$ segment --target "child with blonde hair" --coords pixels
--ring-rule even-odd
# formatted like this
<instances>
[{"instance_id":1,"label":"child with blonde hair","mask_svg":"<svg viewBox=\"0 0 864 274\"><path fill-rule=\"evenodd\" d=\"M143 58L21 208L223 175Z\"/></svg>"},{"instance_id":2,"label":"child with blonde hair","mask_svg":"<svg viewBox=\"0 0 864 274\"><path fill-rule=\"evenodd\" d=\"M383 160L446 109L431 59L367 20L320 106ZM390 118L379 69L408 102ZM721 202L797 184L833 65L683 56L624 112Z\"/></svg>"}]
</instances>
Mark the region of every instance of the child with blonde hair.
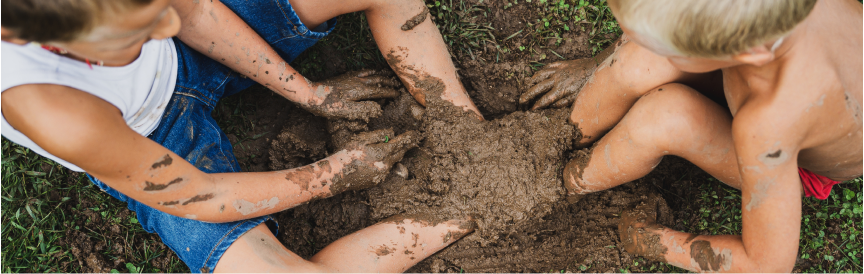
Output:
<instances>
[{"instance_id":1,"label":"child with blonde hair","mask_svg":"<svg viewBox=\"0 0 864 274\"><path fill-rule=\"evenodd\" d=\"M685 158L718 179L742 192L742 235L697 235L676 231L657 224L650 204L643 204L622 213L619 232L626 251L693 271L710 272L790 272L797 254L803 196L825 199L834 183L862 176L862 5L855 1L693 0L689 1L609 0L609 4L626 35L600 55L603 61L597 65L592 59L557 62L536 73L530 82L531 87L520 100L524 103L541 94L546 93L533 107L573 105L570 121L583 131L582 146L592 145L568 163L563 175L571 202L588 193L604 190L646 176L667 154Z\"/></svg>"},{"instance_id":2,"label":"child with blonde hair","mask_svg":"<svg viewBox=\"0 0 864 274\"><path fill-rule=\"evenodd\" d=\"M447 49L423 2L374 0L342 1L324 0L220 1L118 0L2 0L2 135L75 171L84 171L97 187L127 204L146 231L157 234L193 272L401 272L474 230L472 219L466 216L455 216L450 220L430 219L419 216L394 217L341 238L307 260L291 252L276 237L277 226L270 214L343 192L373 187L387 176L392 165L421 140L416 131L394 136L392 129L359 134L332 155L307 166L270 172L242 172L234 156L231 143L210 115L219 99L259 83L314 114L330 118L365 119L381 115L380 105L366 100L398 97L399 81L374 71L355 72L316 83L308 80L287 64L333 30L337 15L364 10L381 51L395 56L400 65L392 64L410 93L422 103L438 98L480 116L458 79ZM417 81L437 83L435 91L425 90Z\"/></svg>"}]
</instances>

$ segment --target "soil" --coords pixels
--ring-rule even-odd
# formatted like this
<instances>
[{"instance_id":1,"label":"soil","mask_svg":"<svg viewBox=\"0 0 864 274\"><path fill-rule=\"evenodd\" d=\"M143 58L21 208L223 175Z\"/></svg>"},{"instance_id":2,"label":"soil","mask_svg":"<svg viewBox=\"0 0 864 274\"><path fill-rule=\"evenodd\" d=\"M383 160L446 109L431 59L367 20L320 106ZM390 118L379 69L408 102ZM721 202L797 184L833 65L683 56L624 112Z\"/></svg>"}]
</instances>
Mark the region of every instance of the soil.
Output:
<instances>
[{"instance_id":1,"label":"soil","mask_svg":"<svg viewBox=\"0 0 864 274\"><path fill-rule=\"evenodd\" d=\"M705 181L709 176L684 160L670 156L645 178L605 191L589 194L576 203L565 202L561 176L563 165L578 154L573 142L581 133L567 122L568 109L559 109L530 112L517 101L532 73L532 62L547 63L560 60L553 55L535 54L551 49L567 59L588 58L592 52L586 33L575 31L564 34L561 43L534 44L531 37L519 33L505 42L511 45L532 47L523 53L500 55L493 49L467 54L454 52L454 59L464 85L487 121L483 122L447 109L436 109L435 102L428 102L431 109L424 109L403 89L398 99L376 101L382 106L383 115L366 123L332 120L317 117L258 85L229 99L255 103L254 110L243 115L255 126L244 130L244 138L222 125L234 147L234 152L244 171L280 170L306 165L333 153L355 132L391 128L397 134L416 129L425 137L418 148L410 150L383 183L370 189L346 192L327 199L316 200L274 215L280 226L277 237L292 251L308 259L332 241L397 214L423 214L437 218L471 215L477 220L478 230L420 263L408 272L541 272L552 271L585 272L640 271L647 264L667 272L673 269L655 262L645 262L639 267L634 266L635 257L626 253L618 235L620 213L629 205L653 199L659 208L658 223L677 229L683 228L682 220L689 220L697 188L691 181ZM122 254L147 239L138 239L119 248L108 246L106 239L121 239L126 228L114 232L109 223L99 220L99 214L84 211L93 223L88 226L105 232L105 239L95 239L70 228L65 239L83 272L107 272L112 268L121 269L124 261L112 261L103 255L108 247ZM493 23L495 37L507 37L519 31L525 23L539 18L532 5L517 5L503 11L504 0L487 4L491 15L474 23ZM331 45L319 45L324 69L319 75L304 75L315 82L347 72L344 56ZM232 119L238 112L221 103L214 115L219 122ZM154 258L153 265L165 264L176 256L163 246L167 255ZM75 201L89 205L86 196ZM689 180L682 180L684 174L691 175ZM429 15L425 10L417 16ZM413 28L409 21L404 28Z\"/></svg>"},{"instance_id":2,"label":"soil","mask_svg":"<svg viewBox=\"0 0 864 274\"><path fill-rule=\"evenodd\" d=\"M250 158L247 153L235 151L242 166L257 172L266 161L267 170L285 169L309 164L332 153L355 133L390 128L398 135L409 130L419 131L424 138L419 148L410 150L384 182L370 189L346 192L327 199L316 200L275 215L280 227L279 239L291 250L307 259L336 239L397 214L418 214L434 220L470 215L477 220L478 230L423 261L408 272L542 272L553 270L601 272L631 268L636 257L625 252L618 236L619 215L629 205L645 201L656 203L659 210L658 223L675 228L677 212L664 199L657 182L668 181L683 170L691 171L692 165L680 160L673 160L673 164L661 164L656 172L643 179L606 191L587 195L575 204L565 202L561 174L566 161L578 155L573 143L581 133L566 121L570 110L558 109L529 112L517 102L526 81L533 73L530 64L537 59L529 54L511 54L496 62L491 52L477 52L475 56L454 56L462 81L487 121L481 122L459 110L449 109L433 102L436 96L425 97L428 108L424 109L402 88L401 96L393 100L379 100L384 114L366 123L353 121L320 119L286 103L279 106L278 118L289 117L290 121L265 129L256 129L246 135L264 134L258 140L244 140L245 151L266 151L267 157ZM503 12L493 3L496 16L489 19L503 37L516 32L514 20L532 20L531 9L520 5ZM532 45L542 50L549 46L568 59L590 56L591 48L584 33L568 33L560 45ZM306 76L317 81L346 72L345 66L331 66L323 74ZM268 91L246 92L243 101L262 100ZM249 119L265 119L274 112L260 107ZM339 52L322 46L326 59L340 59ZM530 38L517 35L509 43L526 43ZM425 79L412 79L421 84L433 81ZM398 65L398 60L385 57L393 65Z\"/></svg>"}]
</instances>

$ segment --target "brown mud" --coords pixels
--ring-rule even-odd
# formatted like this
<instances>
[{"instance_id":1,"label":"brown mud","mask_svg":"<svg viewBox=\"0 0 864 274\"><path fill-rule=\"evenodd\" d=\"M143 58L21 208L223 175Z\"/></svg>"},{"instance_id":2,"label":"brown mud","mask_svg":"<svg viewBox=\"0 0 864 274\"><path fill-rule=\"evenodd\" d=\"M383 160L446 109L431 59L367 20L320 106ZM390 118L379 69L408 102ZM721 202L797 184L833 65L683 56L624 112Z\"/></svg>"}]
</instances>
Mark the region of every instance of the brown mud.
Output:
<instances>
[{"instance_id":1,"label":"brown mud","mask_svg":"<svg viewBox=\"0 0 864 274\"><path fill-rule=\"evenodd\" d=\"M423 99L424 109L404 88L397 99L380 101L383 113L367 122L342 120L315 121L310 123L286 124L269 145L258 141L258 149L269 149L269 167L282 169L302 166L333 152L346 144L355 133L383 129L392 129L395 135L416 130L424 137L418 148L410 150L400 162L380 185L364 190L348 191L326 199L316 200L275 215L280 225L279 239L291 250L307 259L336 239L394 216L414 216L433 223L467 215L475 218L477 229L451 246L421 262L408 272L537 272L555 270L598 272L630 269L640 271L633 263L636 257L626 252L618 236L619 215L628 205L650 200L663 206L660 224L675 227L674 214L658 192L657 174L651 183L645 179L606 191L586 195L576 204L567 203L561 175L566 162L586 152L575 150L575 141L581 137L577 129L566 121L570 110L558 109L529 112L517 101L532 73L530 56L495 61L494 55L477 52L475 58L457 55L455 59L463 83L487 120L482 122L460 109L441 104L439 95L443 87L439 80L413 68L400 65L405 48L385 53L385 60L397 68L396 73L407 77L418 89L429 91ZM567 58L587 57L591 49L584 34L566 34L566 41L555 49ZM494 24L506 24L509 11L492 18ZM338 75L338 67L321 77ZM517 36L513 41L530 39Z\"/></svg>"},{"instance_id":2,"label":"brown mud","mask_svg":"<svg viewBox=\"0 0 864 274\"><path fill-rule=\"evenodd\" d=\"M426 19L429 14L429 10L428 9L424 4L423 9L420 13L406 21L401 27L401 30L406 31L412 30L415 27L421 23Z\"/></svg>"},{"instance_id":3,"label":"brown mud","mask_svg":"<svg viewBox=\"0 0 864 274\"><path fill-rule=\"evenodd\" d=\"M483 109L490 121L479 121L469 113L440 101L440 90L432 77L410 68L399 67L399 59L392 53L386 58L390 64L419 75L410 79L427 91L425 110L405 90L397 99L384 101L382 115L367 122L330 120L313 129L306 125L284 127L278 136L290 136L315 133L318 140L309 151L327 150L331 154L357 132L391 128L395 135L417 130L424 138L418 148L410 150L400 163L408 175L393 171L380 185L364 190L346 192L327 199L317 200L276 215L281 227L278 237L291 250L307 258L338 238L395 215L416 216L433 223L467 215L474 217L478 228L448 248L423 261L409 271L426 272L456 272L461 270L475 272L547 271L551 269L565 269L569 271L614 271L631 266L636 257L625 252L618 236L619 215L626 206L649 199L648 194L658 197L655 187L643 183L629 184L607 191L587 195L577 205L564 202L565 191L561 177L565 163L585 151L574 151L574 142L581 137L577 129L566 121L570 110L556 109L531 112L518 110L518 81L514 78L509 92L491 96L486 92L474 93L502 100L487 100ZM291 168L313 161L314 157L291 161L303 154L295 151L300 145L283 144L302 142L301 138L279 138L270 145L270 167ZM463 82L499 83L512 72L513 62L507 66L463 78ZM663 201L664 213L662 223L669 226L675 225L670 210ZM327 131L329 139L319 136Z\"/></svg>"},{"instance_id":4,"label":"brown mud","mask_svg":"<svg viewBox=\"0 0 864 274\"><path fill-rule=\"evenodd\" d=\"M526 46L526 51L501 54L492 46L472 53L451 50L462 81L487 122L443 115L449 110L423 108L403 89L399 98L374 100L382 107L382 115L366 123L326 119L315 116L263 87L257 86L232 97L217 106L214 116L233 145L235 155L244 171L282 170L310 164L331 154L348 142L354 133L391 128L396 136L410 130L418 130L424 138L419 148L412 149L380 185L366 190L348 191L329 198L317 200L273 215L280 225L277 237L288 249L305 258L309 258L335 240L398 214L417 214L426 220L472 215L477 221L476 231L416 265L410 272L541 272L554 271L581 272L643 272L646 265L664 272L678 270L627 253L619 237L620 213L633 203L653 201L648 197L656 194L660 211L657 223L682 231L697 219L699 184L711 177L691 164L677 157L667 157L647 177L604 191L585 195L578 203L565 203L561 172L566 161L577 157L573 142L578 135L577 130L566 123L567 110L525 111L531 106L518 103L536 64L590 57L592 49L585 31L566 32L559 43L552 39L542 45L522 30L526 23L540 19L534 5L521 3L504 10L505 1L485 1L467 0L471 5L486 5L489 17L477 17L476 24L491 23L496 37L513 37L501 43L511 48ZM87 217L74 224L92 233L84 233L70 226L60 245L70 247L81 272L107 272L133 260L130 251L147 244L165 252L149 262L163 271L177 256L161 243L156 235L128 237L132 224L118 228L90 209L97 205L91 198L74 196L64 207L70 212L78 212ZM322 71L303 76L319 81L348 72L349 58L332 44L319 43ZM114 200L122 214L135 214ZM714 270L712 262L705 249L705 262ZM57 269L66 273L74 268L64 265ZM242 116L242 123L223 123ZM721 184L711 182L719 193ZM430 79L417 79L416 84Z\"/></svg>"}]
</instances>

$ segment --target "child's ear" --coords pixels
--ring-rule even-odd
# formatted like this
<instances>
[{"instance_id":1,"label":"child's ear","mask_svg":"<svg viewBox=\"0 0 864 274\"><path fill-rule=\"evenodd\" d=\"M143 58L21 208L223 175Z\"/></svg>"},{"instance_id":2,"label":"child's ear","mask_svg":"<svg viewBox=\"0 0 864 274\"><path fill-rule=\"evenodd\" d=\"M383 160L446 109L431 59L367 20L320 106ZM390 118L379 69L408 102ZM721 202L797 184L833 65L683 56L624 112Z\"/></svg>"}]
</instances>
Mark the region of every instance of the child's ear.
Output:
<instances>
[{"instance_id":1,"label":"child's ear","mask_svg":"<svg viewBox=\"0 0 864 274\"><path fill-rule=\"evenodd\" d=\"M23 45L28 43L29 41L24 40L16 37L18 36L12 31L4 27L0 27L0 38L3 41L9 42L14 44Z\"/></svg>"},{"instance_id":2,"label":"child's ear","mask_svg":"<svg viewBox=\"0 0 864 274\"><path fill-rule=\"evenodd\" d=\"M733 59L740 62L756 66L761 66L775 59L773 52L769 49L767 45L760 45L755 47L754 47L747 51L733 56Z\"/></svg>"}]
</instances>

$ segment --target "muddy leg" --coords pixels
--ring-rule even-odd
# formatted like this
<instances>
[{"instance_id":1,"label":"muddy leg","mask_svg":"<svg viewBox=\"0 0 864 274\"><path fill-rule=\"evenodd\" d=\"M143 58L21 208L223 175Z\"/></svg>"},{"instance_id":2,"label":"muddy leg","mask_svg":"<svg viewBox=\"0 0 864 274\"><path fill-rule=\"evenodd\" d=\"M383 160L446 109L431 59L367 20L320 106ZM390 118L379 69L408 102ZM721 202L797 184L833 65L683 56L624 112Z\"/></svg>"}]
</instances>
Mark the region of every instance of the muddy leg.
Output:
<instances>
[{"instance_id":1,"label":"muddy leg","mask_svg":"<svg viewBox=\"0 0 864 274\"><path fill-rule=\"evenodd\" d=\"M731 116L726 110L689 87L679 84L667 84L653 90L639 100L617 125L591 148L581 153L579 157L570 161L564 171L565 186L570 194L583 194L607 189L645 176L656 166L665 155L676 155L682 157L695 164L716 178L735 188L740 188L740 176L731 133Z\"/></svg>"},{"instance_id":2,"label":"muddy leg","mask_svg":"<svg viewBox=\"0 0 864 274\"><path fill-rule=\"evenodd\" d=\"M344 237L327 246L320 252L307 261L285 248L263 223L247 232L229 247L216 266L215 272L397 272L403 272L415 264L445 247L474 230L474 222L470 220L451 220L437 224L409 219L402 219L398 221L387 221L376 224Z\"/></svg>"},{"instance_id":3,"label":"muddy leg","mask_svg":"<svg viewBox=\"0 0 864 274\"><path fill-rule=\"evenodd\" d=\"M439 31L432 21L424 2L419 0L391 1L381 0L338 1L334 0L289 0L300 18L309 28L313 28L332 18L342 14L364 10L374 37L383 55L413 96L425 107L432 96L442 99L464 110L473 112L482 120L481 115L459 80L450 55Z\"/></svg>"},{"instance_id":4,"label":"muddy leg","mask_svg":"<svg viewBox=\"0 0 864 274\"><path fill-rule=\"evenodd\" d=\"M620 121L637 100L647 92L661 85L676 82L699 82L712 79L708 75L685 73L672 66L666 58L653 53L633 42L627 42L622 45L599 66L593 75L579 92L574 101L570 121L578 126L582 133L583 139L579 142L584 146L593 143L605 134Z\"/></svg>"},{"instance_id":5,"label":"muddy leg","mask_svg":"<svg viewBox=\"0 0 864 274\"><path fill-rule=\"evenodd\" d=\"M471 220L452 220L436 224L425 221L410 219L396 220L392 219L379 223L342 238L328 246L313 257L310 261L329 266L333 271L344 272L403 272L427 257L439 251L475 229L475 223Z\"/></svg>"},{"instance_id":6,"label":"muddy leg","mask_svg":"<svg viewBox=\"0 0 864 274\"><path fill-rule=\"evenodd\" d=\"M439 31L432 21L431 16L423 2L418 0L386 1L366 11L367 18L378 46L390 65L405 84L409 92L425 107L432 99L440 99L453 104L465 111L470 111L476 114L478 118L482 119L482 115L471 100L459 79L447 48Z\"/></svg>"}]
</instances>

